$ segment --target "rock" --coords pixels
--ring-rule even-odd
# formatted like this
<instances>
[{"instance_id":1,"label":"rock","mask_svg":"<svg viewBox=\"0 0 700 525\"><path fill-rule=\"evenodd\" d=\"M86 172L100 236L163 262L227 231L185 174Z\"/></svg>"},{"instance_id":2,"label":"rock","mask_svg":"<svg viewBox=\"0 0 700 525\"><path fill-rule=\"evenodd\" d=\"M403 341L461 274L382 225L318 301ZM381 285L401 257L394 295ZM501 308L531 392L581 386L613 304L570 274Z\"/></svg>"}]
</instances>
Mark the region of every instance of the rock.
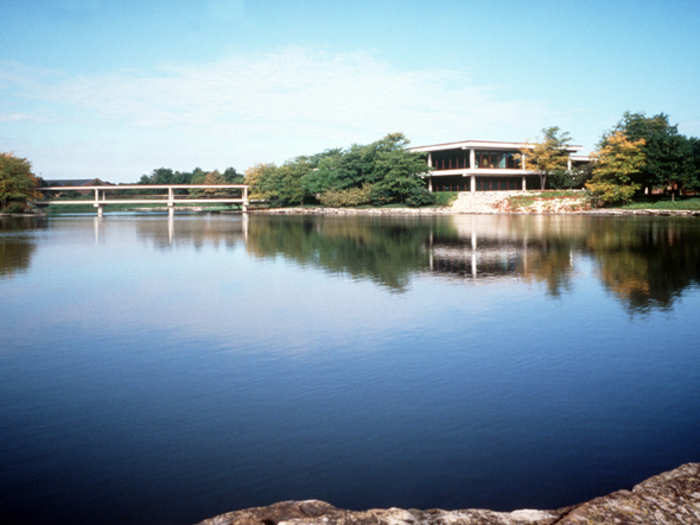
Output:
<instances>
[{"instance_id":1,"label":"rock","mask_svg":"<svg viewBox=\"0 0 700 525\"><path fill-rule=\"evenodd\" d=\"M559 524L615 523L634 524L700 524L700 463L688 463L670 471L652 477L635 486L631 491L621 490L576 506L565 515Z\"/></svg>"},{"instance_id":2,"label":"rock","mask_svg":"<svg viewBox=\"0 0 700 525\"><path fill-rule=\"evenodd\" d=\"M485 525L614 524L700 524L700 463L688 463L675 469L650 478L637 485L631 490L620 490L581 504L556 510L541 510L523 509L510 512L497 512L483 509L447 510L436 509L426 510L392 508L355 511L340 509L320 500L286 501L263 507L250 508L227 513L202 521L199 525L417 525Z\"/></svg>"}]
</instances>

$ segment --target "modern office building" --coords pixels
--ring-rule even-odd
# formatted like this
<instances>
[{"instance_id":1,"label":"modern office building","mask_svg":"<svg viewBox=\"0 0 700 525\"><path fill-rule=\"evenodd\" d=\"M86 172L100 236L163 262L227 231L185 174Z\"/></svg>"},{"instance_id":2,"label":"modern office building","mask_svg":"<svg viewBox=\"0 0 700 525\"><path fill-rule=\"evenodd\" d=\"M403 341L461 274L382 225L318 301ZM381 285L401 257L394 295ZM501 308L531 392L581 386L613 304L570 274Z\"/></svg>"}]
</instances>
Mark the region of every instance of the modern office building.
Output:
<instances>
[{"instance_id":1,"label":"modern office building","mask_svg":"<svg viewBox=\"0 0 700 525\"><path fill-rule=\"evenodd\" d=\"M526 169L520 161L520 152L535 146L524 142L510 142L475 140L447 143L407 148L410 152L427 153L428 173L428 187L430 191L463 191L540 189L538 171ZM578 164L590 162L590 158L585 155L575 155L583 146L572 145L565 149L569 153L568 166L569 171Z\"/></svg>"}]
</instances>

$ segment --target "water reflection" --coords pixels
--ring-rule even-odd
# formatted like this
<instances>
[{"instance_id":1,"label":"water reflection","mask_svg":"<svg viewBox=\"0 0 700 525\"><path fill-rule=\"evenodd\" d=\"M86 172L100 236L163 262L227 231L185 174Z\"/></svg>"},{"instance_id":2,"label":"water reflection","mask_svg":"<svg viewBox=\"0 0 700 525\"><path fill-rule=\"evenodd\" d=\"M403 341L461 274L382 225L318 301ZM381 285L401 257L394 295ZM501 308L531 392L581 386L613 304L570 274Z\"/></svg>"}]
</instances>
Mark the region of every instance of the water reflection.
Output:
<instances>
[{"instance_id":1,"label":"water reflection","mask_svg":"<svg viewBox=\"0 0 700 525\"><path fill-rule=\"evenodd\" d=\"M47 224L46 220L41 218L22 217L20 218L0 218L0 278L8 278L29 269L32 256L36 249L36 244L32 236L27 233L28 231L46 228Z\"/></svg>"},{"instance_id":2,"label":"water reflection","mask_svg":"<svg viewBox=\"0 0 700 525\"><path fill-rule=\"evenodd\" d=\"M643 311L653 307L670 308L674 302L688 286L700 283L700 238L697 221L690 219L597 221L591 224L585 237L585 250L589 250L596 259L601 282L632 311Z\"/></svg>"},{"instance_id":3,"label":"water reflection","mask_svg":"<svg viewBox=\"0 0 700 525\"><path fill-rule=\"evenodd\" d=\"M171 212L165 215L145 220L136 220L136 227L139 238L146 240L159 249L168 249L179 246L192 246L198 250L207 245L217 248L221 246L231 248L240 242L244 242L247 234L247 217L238 215L234 216L200 215L186 215L176 216Z\"/></svg>"},{"instance_id":4,"label":"water reflection","mask_svg":"<svg viewBox=\"0 0 700 525\"><path fill-rule=\"evenodd\" d=\"M356 278L368 278L397 292L405 291L413 275L426 271L434 275L463 280L483 281L511 278L544 283L548 294L558 296L571 289L578 256L594 259L601 283L632 311L641 311L654 307L668 308L685 288L700 281L700 227L693 218L625 218L521 216L460 216L425 219L413 218L385 218L264 217L256 216L251 221L246 246L249 251L259 257L283 256L304 265L310 264L330 271L347 273Z\"/></svg>"},{"instance_id":5,"label":"water reflection","mask_svg":"<svg viewBox=\"0 0 700 525\"><path fill-rule=\"evenodd\" d=\"M362 217L352 218L329 218L306 216L284 217L268 217L254 216L250 220L246 247L251 254L260 257L270 257L283 256L303 265L319 266L333 273L346 273L358 278L367 278L397 291L405 290L413 274L427 267L429 258L428 240L435 230L439 229L435 223L416 220L388 221Z\"/></svg>"},{"instance_id":6,"label":"water reflection","mask_svg":"<svg viewBox=\"0 0 700 525\"><path fill-rule=\"evenodd\" d=\"M582 260L593 260L597 276L606 289L632 312L645 311L651 308L670 308L686 288L700 283L700 224L693 218L628 218L532 216L376 217L258 216L169 216L126 218L135 227L138 237L158 249L167 250L179 246L193 246L197 251L205 245L230 248L243 243L249 253L260 258L284 257L297 263L372 281L399 293L407 291L414 276L426 273L443 278L471 282L484 282L512 279L545 284L547 293L555 298L571 290L573 277ZM28 268L36 248L33 231L51 226L47 219L24 218L0 220L0 276L11 276ZM125 217L90 217L95 245L107 242L106 232L112 225L125 222Z\"/></svg>"}]
</instances>

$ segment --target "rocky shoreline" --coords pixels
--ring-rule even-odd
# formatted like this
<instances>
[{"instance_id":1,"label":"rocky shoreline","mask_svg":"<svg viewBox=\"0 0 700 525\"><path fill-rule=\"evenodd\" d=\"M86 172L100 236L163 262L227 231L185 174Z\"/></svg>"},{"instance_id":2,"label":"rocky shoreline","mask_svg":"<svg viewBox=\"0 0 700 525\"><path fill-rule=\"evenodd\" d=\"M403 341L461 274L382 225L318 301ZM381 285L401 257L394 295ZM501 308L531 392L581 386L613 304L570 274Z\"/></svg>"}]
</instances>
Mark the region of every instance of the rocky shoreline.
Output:
<instances>
[{"instance_id":1,"label":"rocky shoreline","mask_svg":"<svg viewBox=\"0 0 700 525\"><path fill-rule=\"evenodd\" d=\"M391 508L356 511L340 509L320 500L286 501L263 507L250 508L227 513L202 521L198 525L368 525L376 524L397 525L429 524L434 525L505 525L602 524L700 524L700 463L687 463L673 470L656 475L636 485L630 490L621 490L575 505L554 510L521 509L510 512L498 512L482 509L447 510L437 509L424 510Z\"/></svg>"}]
</instances>

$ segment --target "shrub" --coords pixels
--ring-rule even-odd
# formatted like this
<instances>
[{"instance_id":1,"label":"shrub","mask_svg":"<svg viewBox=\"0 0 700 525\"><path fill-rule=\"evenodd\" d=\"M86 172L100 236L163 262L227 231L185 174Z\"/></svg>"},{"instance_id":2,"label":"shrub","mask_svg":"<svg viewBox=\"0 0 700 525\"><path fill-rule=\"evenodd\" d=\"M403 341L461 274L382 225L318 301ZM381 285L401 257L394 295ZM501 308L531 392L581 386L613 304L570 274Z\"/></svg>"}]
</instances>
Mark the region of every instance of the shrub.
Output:
<instances>
[{"instance_id":1,"label":"shrub","mask_svg":"<svg viewBox=\"0 0 700 525\"><path fill-rule=\"evenodd\" d=\"M27 211L27 206L23 203L14 201L16 202L11 202L2 210L7 213L23 213Z\"/></svg>"},{"instance_id":2,"label":"shrub","mask_svg":"<svg viewBox=\"0 0 700 525\"><path fill-rule=\"evenodd\" d=\"M587 182L586 187L589 193L592 205L598 207L613 204L624 204L630 201L635 194L640 189L640 185L636 184L621 185L609 182Z\"/></svg>"},{"instance_id":3,"label":"shrub","mask_svg":"<svg viewBox=\"0 0 700 525\"><path fill-rule=\"evenodd\" d=\"M342 190L328 190L324 192L319 196L319 200L322 205L328 207L348 207L359 206L370 203L370 197L372 190L372 185L368 184L364 184L361 188L350 188Z\"/></svg>"}]
</instances>

